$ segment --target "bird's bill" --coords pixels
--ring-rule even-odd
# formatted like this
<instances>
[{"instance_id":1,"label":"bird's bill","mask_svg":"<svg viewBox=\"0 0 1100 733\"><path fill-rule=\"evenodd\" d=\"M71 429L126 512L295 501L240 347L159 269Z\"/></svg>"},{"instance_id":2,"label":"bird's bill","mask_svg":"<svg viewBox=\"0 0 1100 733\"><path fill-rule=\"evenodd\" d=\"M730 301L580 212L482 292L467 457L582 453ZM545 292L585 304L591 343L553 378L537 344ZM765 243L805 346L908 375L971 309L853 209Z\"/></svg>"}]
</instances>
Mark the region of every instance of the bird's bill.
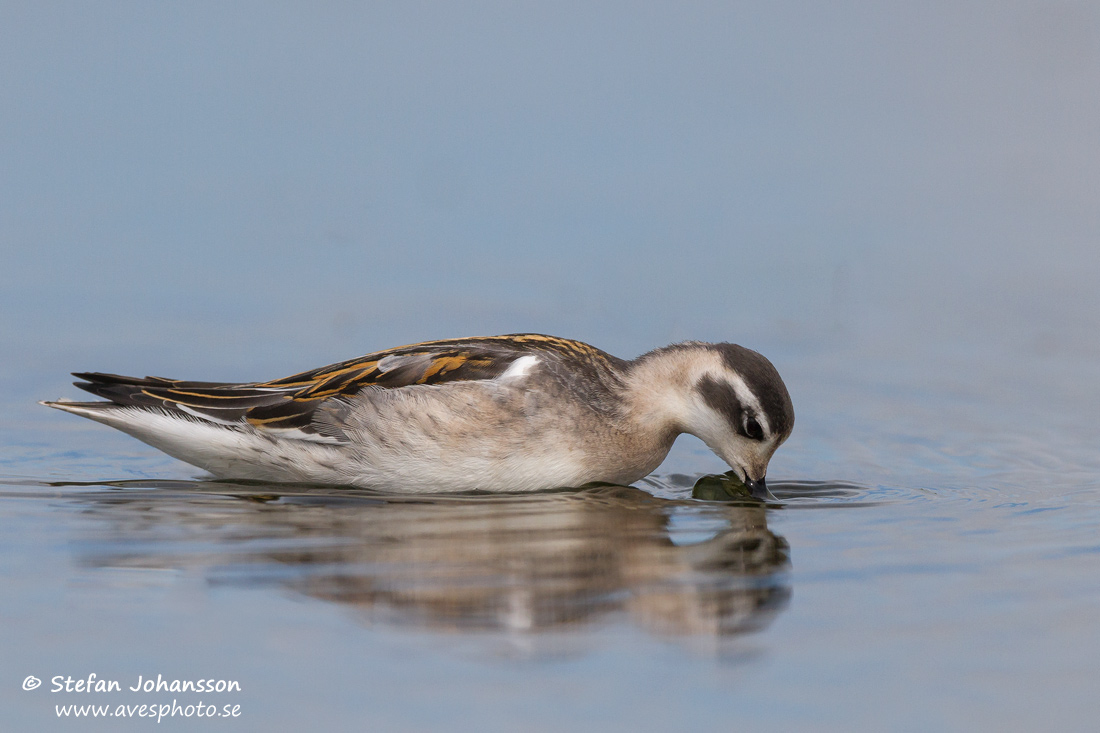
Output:
<instances>
[{"instance_id":1,"label":"bird's bill","mask_svg":"<svg viewBox=\"0 0 1100 733\"><path fill-rule=\"evenodd\" d=\"M757 480L751 480L746 477L744 481L745 486L749 489L750 493L753 497L762 501L768 501L775 502L779 500L768 490L764 476Z\"/></svg>"}]
</instances>

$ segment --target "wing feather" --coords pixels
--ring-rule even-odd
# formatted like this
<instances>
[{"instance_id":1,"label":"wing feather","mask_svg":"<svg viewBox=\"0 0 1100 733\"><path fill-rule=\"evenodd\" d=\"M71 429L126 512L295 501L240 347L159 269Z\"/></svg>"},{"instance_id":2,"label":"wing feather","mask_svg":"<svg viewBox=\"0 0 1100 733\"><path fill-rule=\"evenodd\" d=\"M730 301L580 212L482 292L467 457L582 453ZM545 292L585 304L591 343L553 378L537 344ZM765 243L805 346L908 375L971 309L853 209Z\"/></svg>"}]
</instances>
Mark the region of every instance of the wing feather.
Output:
<instances>
[{"instance_id":1,"label":"wing feather","mask_svg":"<svg viewBox=\"0 0 1100 733\"><path fill-rule=\"evenodd\" d=\"M206 416L215 421L247 423L261 430L300 431L306 435L320 433L314 419L319 406L346 399L368 387L395 389L412 385L437 385L449 382L494 379L503 374L516 359L533 354L549 354L601 371L621 361L585 343L535 334L515 334L504 336L425 342L382 351L271 381L245 384L173 380L160 377L137 378L98 373L73 373L81 380L76 386L119 405L153 407L199 417Z\"/></svg>"}]
</instances>

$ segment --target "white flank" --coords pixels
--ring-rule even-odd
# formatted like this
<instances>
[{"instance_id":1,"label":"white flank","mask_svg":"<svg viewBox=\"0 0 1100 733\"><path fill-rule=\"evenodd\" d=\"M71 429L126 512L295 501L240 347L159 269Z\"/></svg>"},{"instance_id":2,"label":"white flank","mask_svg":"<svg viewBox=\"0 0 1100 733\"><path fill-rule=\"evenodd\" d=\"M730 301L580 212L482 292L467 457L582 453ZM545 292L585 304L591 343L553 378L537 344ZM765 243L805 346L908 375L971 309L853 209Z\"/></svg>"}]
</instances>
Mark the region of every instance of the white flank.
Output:
<instances>
[{"instance_id":1,"label":"white flank","mask_svg":"<svg viewBox=\"0 0 1100 733\"><path fill-rule=\"evenodd\" d=\"M324 483L347 483L345 479L332 464L332 448L319 444L331 440L323 436L309 436L309 440L282 440L282 436L265 436L247 424L239 423L234 426L226 426L212 421L188 419L172 415L162 410L130 407L93 408L74 403L54 402L44 404L114 427L176 458L204 469L219 477L245 478L280 481L314 481Z\"/></svg>"},{"instance_id":2,"label":"white flank","mask_svg":"<svg viewBox=\"0 0 1100 733\"><path fill-rule=\"evenodd\" d=\"M208 415L197 411L185 404L180 403L176 403L176 407L182 411L201 419L216 423L222 425L231 426L243 424L240 420L234 421L226 420Z\"/></svg>"},{"instance_id":3,"label":"white flank","mask_svg":"<svg viewBox=\"0 0 1100 733\"><path fill-rule=\"evenodd\" d=\"M270 434L281 439L286 439L336 445L342 442L335 437L314 433L308 433L298 428L274 428L260 426L257 431L263 434Z\"/></svg>"}]
</instances>

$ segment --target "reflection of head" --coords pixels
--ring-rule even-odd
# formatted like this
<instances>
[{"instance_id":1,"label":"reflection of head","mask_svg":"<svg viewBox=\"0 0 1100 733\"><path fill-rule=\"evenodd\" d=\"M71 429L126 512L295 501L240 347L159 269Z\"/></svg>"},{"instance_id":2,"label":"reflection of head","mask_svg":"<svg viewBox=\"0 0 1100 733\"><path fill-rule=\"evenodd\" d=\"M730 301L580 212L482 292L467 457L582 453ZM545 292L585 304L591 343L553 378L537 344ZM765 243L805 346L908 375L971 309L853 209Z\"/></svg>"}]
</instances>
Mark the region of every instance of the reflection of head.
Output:
<instances>
[{"instance_id":1,"label":"reflection of head","mask_svg":"<svg viewBox=\"0 0 1100 733\"><path fill-rule=\"evenodd\" d=\"M147 492L112 492L92 510L109 518L122 544L99 545L85 560L96 565L173 567L199 563L213 580L232 583L272 582L310 596L357 608L368 620L442 630L502 630L532 632L577 627L612 612L625 612L637 624L657 633L729 635L761 628L785 605L789 592L780 573L788 564L785 542L767 530L763 508L667 501L631 488L605 487L581 492L511 496L424 498L384 498L362 492L325 492L273 497ZM709 540L677 547L670 537L668 520L671 513L720 527ZM155 542L169 536L186 550L178 555L128 554L135 539Z\"/></svg>"}]
</instances>

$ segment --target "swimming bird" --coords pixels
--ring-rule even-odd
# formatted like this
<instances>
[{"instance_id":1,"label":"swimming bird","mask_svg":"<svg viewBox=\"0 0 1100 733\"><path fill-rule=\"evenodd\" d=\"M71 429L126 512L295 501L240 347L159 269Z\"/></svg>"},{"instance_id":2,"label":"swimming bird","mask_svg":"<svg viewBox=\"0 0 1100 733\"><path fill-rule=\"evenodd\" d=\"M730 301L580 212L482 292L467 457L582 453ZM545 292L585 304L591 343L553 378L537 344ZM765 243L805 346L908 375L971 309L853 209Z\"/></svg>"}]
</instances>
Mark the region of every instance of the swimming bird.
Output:
<instances>
[{"instance_id":1,"label":"swimming bird","mask_svg":"<svg viewBox=\"0 0 1100 733\"><path fill-rule=\"evenodd\" d=\"M687 432L703 440L758 498L771 498L764 479L771 456L793 429L794 413L789 393L774 366L762 354L732 343L685 342L653 350L633 360L622 360L583 342L538 334L515 334L424 342L382 351L272 381L238 384L80 372L74 385L108 401L47 401L42 404L107 424L219 478L346 485L396 492L531 491L597 483L632 484L660 466L678 435Z\"/></svg>"}]
</instances>

